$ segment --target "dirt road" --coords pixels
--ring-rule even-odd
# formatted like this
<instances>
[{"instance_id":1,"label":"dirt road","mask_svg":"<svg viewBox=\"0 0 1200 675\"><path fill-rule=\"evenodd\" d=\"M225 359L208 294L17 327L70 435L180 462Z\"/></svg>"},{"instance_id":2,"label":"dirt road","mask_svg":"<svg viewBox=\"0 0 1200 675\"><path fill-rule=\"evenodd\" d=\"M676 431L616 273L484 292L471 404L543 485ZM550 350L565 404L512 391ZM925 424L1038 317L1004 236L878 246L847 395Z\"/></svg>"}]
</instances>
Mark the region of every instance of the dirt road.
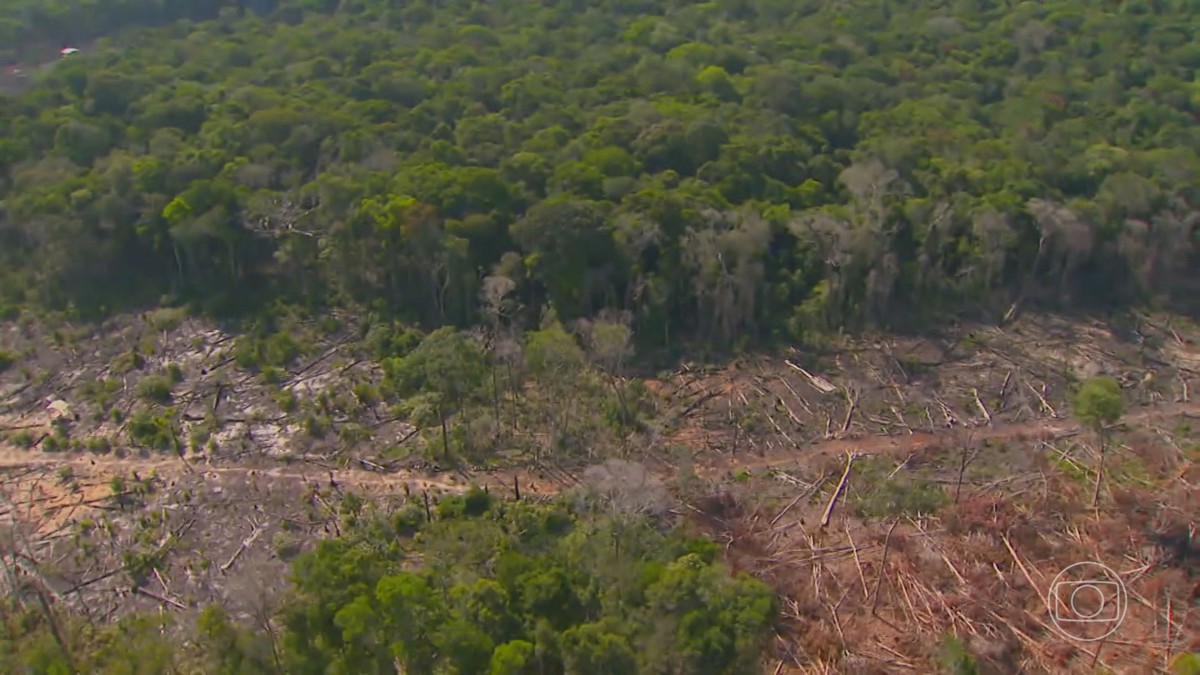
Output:
<instances>
[{"instance_id":1,"label":"dirt road","mask_svg":"<svg viewBox=\"0 0 1200 675\"><path fill-rule=\"evenodd\" d=\"M557 471L537 468L481 472L473 474L425 474L408 471L384 472L354 467L331 468L304 462L264 464L272 460L260 459L256 463L209 463L186 462L177 456L121 457L78 454L52 454L0 446L0 472L8 474L23 468L57 470L69 466L76 478L99 480L136 471L144 475L155 473L166 478L192 473L211 478L234 476L256 477L266 479L273 477L319 483L333 480L345 486L368 491L398 492L406 485L411 489L453 493L465 491L471 481L499 490L511 489L515 480L519 480L523 492L545 495L555 494L573 483L566 476L556 477ZM800 449L763 455L749 452L707 460L694 469L701 478L717 479L730 473L783 466L801 461L808 463L850 452L865 454L906 454L928 449L957 446L965 442L1047 440L1082 431L1074 420L1059 418L1024 423L950 428L933 433L915 430L911 435L874 435L817 442ZM1183 415L1200 415L1200 400L1165 404L1130 411L1121 422L1128 425Z\"/></svg>"}]
</instances>

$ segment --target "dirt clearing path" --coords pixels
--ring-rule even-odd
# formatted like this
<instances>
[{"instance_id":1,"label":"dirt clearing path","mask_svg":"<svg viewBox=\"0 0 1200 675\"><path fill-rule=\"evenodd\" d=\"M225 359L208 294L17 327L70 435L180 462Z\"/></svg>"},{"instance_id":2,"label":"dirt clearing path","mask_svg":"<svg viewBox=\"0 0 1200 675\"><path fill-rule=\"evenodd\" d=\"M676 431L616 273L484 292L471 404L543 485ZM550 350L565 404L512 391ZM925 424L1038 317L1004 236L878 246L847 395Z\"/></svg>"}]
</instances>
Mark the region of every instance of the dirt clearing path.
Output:
<instances>
[{"instance_id":1,"label":"dirt clearing path","mask_svg":"<svg viewBox=\"0 0 1200 675\"><path fill-rule=\"evenodd\" d=\"M958 447L967 442L997 441L1004 442L1043 441L1074 434L1085 430L1071 418L1056 418L1022 423L950 428L934 433L916 430L910 435L874 435L853 439L838 439L816 443L802 449L768 454L761 456L750 453L716 462L700 474L709 478L727 472L768 468L799 461L814 462L826 457L843 455L849 452L872 455L913 453L929 449ZM1129 425L1178 416L1200 416L1200 401L1170 403L1137 409L1127 413L1121 420L1120 425Z\"/></svg>"},{"instance_id":2,"label":"dirt clearing path","mask_svg":"<svg viewBox=\"0 0 1200 675\"><path fill-rule=\"evenodd\" d=\"M350 466L334 468L301 461L287 463L263 458L247 462L223 461L211 463L186 462L178 456L99 456L71 453L52 454L0 446L0 472L11 474L22 469L60 470L68 466L77 478L100 480L137 471L145 476L154 473L166 479L192 474L207 478L230 477L290 479L322 484L332 481L344 486L371 492L395 492L407 486L410 490L455 493L464 492L472 482L499 490L511 489L517 479L524 493L552 496L574 483L553 477L553 470L528 469L436 474L407 471L384 472ZM761 454L749 452L719 457L695 468L700 477L715 479L740 471L752 471L802 462L813 463L849 452L864 454L906 454L930 449L956 447L969 441L1040 441L1078 433L1083 430L1074 420L1062 418L1023 423L950 428L933 433L915 430L911 435L874 435L817 442L792 451ZM1133 410L1122 419L1122 424L1136 424L1169 417L1195 415L1200 418L1200 400L1165 404Z\"/></svg>"}]
</instances>

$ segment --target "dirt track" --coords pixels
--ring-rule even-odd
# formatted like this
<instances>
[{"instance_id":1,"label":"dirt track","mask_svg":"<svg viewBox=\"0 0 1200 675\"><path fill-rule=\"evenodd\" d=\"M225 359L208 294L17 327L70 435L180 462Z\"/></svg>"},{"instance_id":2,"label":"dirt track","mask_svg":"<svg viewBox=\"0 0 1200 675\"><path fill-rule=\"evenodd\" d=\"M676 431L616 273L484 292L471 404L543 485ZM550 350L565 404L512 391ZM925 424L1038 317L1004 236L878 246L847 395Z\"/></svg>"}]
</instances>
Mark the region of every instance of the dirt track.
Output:
<instances>
[{"instance_id":1,"label":"dirt track","mask_svg":"<svg viewBox=\"0 0 1200 675\"><path fill-rule=\"evenodd\" d=\"M574 483L565 478L555 479L552 471L538 469L491 471L469 474L422 474L410 471L383 472L360 468L330 468L309 463L262 465L227 463L210 464L185 462L178 456L122 457L43 453L6 447L0 449L0 471L7 473L20 468L47 468L56 470L69 465L79 478L96 480L135 471L145 474L156 473L164 479L193 472L209 478L236 476L289 479L315 483L331 481L361 490L394 492L406 485L411 489L453 493L465 491L472 481L493 489L510 489L519 476L522 492L551 496ZM749 452L724 456L695 469L701 478L717 479L734 472L783 466L800 461L808 463L850 452L862 454L905 454L933 448L954 447L964 442L1045 440L1079 432L1081 427L1073 420L1060 418L1034 422L950 428L934 433L915 431L910 435L870 435L858 438L843 438L813 443L801 450L763 454ZM1180 415L1200 414L1200 400L1165 404L1130 411L1122 420L1123 425Z\"/></svg>"}]
</instances>

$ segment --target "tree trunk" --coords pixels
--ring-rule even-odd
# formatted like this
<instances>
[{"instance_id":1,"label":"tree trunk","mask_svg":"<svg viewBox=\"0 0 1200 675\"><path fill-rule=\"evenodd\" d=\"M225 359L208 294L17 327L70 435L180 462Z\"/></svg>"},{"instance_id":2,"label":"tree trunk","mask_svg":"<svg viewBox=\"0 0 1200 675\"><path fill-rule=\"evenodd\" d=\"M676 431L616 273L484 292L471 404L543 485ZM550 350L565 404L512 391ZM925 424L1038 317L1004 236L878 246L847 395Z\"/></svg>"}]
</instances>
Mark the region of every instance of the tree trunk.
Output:
<instances>
[{"instance_id":1,"label":"tree trunk","mask_svg":"<svg viewBox=\"0 0 1200 675\"><path fill-rule=\"evenodd\" d=\"M491 368L491 375L493 391L493 400L494 414L496 426L496 433L498 434L502 431L502 426L500 401L496 368L494 362Z\"/></svg>"},{"instance_id":2,"label":"tree trunk","mask_svg":"<svg viewBox=\"0 0 1200 675\"><path fill-rule=\"evenodd\" d=\"M439 407L439 413L443 446L443 457L448 460L450 456L448 440L448 422L445 414Z\"/></svg>"},{"instance_id":3,"label":"tree trunk","mask_svg":"<svg viewBox=\"0 0 1200 675\"><path fill-rule=\"evenodd\" d=\"M1097 475L1092 498L1092 508L1097 507L1105 468L1106 447L1107 445L1105 431L1099 431L1100 454Z\"/></svg>"},{"instance_id":4,"label":"tree trunk","mask_svg":"<svg viewBox=\"0 0 1200 675\"><path fill-rule=\"evenodd\" d=\"M509 391L512 396L511 402L512 420L511 418L512 428L514 434L518 432L518 421L517 398L516 388L513 374L512 363L506 363L506 369Z\"/></svg>"}]
</instances>

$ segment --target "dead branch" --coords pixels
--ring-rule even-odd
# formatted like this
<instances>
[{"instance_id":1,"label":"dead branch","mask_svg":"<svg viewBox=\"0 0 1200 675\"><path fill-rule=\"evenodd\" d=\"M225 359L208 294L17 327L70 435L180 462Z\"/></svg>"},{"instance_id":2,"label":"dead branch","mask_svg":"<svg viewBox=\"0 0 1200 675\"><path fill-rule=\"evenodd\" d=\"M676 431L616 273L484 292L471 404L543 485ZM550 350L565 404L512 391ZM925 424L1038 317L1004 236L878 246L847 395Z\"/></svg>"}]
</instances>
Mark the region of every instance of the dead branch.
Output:
<instances>
[{"instance_id":1,"label":"dead branch","mask_svg":"<svg viewBox=\"0 0 1200 675\"><path fill-rule=\"evenodd\" d=\"M837 502L845 488L852 466L856 458L854 454L848 453L846 465L845 469L828 503L821 520L821 527L823 528L828 526L833 510Z\"/></svg>"},{"instance_id":2,"label":"dead branch","mask_svg":"<svg viewBox=\"0 0 1200 675\"><path fill-rule=\"evenodd\" d=\"M827 380L819 376L816 376L790 361L785 359L785 364L804 375L813 387L822 393L827 394L836 391L837 387L832 384Z\"/></svg>"},{"instance_id":3,"label":"dead branch","mask_svg":"<svg viewBox=\"0 0 1200 675\"><path fill-rule=\"evenodd\" d=\"M1049 404L1044 395L1040 393L1030 384L1026 381L1026 385L1039 401L1043 410L1049 413L1053 417L1057 419L1058 415L1054 408Z\"/></svg>"},{"instance_id":4,"label":"dead branch","mask_svg":"<svg viewBox=\"0 0 1200 675\"><path fill-rule=\"evenodd\" d=\"M1008 551L1024 577L1030 585L1031 589L1040 596L1049 611L1050 608L1047 599L1041 593L1038 586L1034 581L1025 565L1011 544L1006 536L1002 536L1002 542Z\"/></svg>"},{"instance_id":5,"label":"dead branch","mask_svg":"<svg viewBox=\"0 0 1200 675\"><path fill-rule=\"evenodd\" d=\"M876 584L874 588L871 609L871 615L876 616L879 594L882 582L886 573L886 568L887 556L890 549L890 539L894 530L900 521L894 520L886 535L880 566L880 572Z\"/></svg>"},{"instance_id":6,"label":"dead branch","mask_svg":"<svg viewBox=\"0 0 1200 675\"><path fill-rule=\"evenodd\" d=\"M850 426L858 401L857 392L852 396L849 386L843 388L848 405L844 420L841 429L841 433L846 433Z\"/></svg>"},{"instance_id":7,"label":"dead branch","mask_svg":"<svg viewBox=\"0 0 1200 675\"><path fill-rule=\"evenodd\" d=\"M798 503L807 495L807 491L801 493L774 517L770 522L771 525L774 525L781 519Z\"/></svg>"},{"instance_id":8,"label":"dead branch","mask_svg":"<svg viewBox=\"0 0 1200 675\"><path fill-rule=\"evenodd\" d=\"M698 407L707 401L719 395L719 391L706 392L701 397L689 405L680 413L676 417L676 421L684 419L693 411Z\"/></svg>"},{"instance_id":9,"label":"dead branch","mask_svg":"<svg viewBox=\"0 0 1200 675\"><path fill-rule=\"evenodd\" d=\"M803 428L804 424L786 403L782 397L777 397L778 402L784 409L795 424L797 426Z\"/></svg>"},{"instance_id":10,"label":"dead branch","mask_svg":"<svg viewBox=\"0 0 1200 675\"><path fill-rule=\"evenodd\" d=\"M949 408L940 397L935 396L935 400L940 408L945 420L947 428L952 428L958 423L957 419Z\"/></svg>"},{"instance_id":11,"label":"dead branch","mask_svg":"<svg viewBox=\"0 0 1200 675\"><path fill-rule=\"evenodd\" d=\"M165 604L169 605L181 610L187 610L188 606L178 601L159 594L138 585L134 591Z\"/></svg>"},{"instance_id":12,"label":"dead branch","mask_svg":"<svg viewBox=\"0 0 1200 675\"><path fill-rule=\"evenodd\" d=\"M0 432L5 432L23 430L38 428L43 428L47 425L36 423L34 424L28 424L8 426L0 426Z\"/></svg>"},{"instance_id":13,"label":"dead branch","mask_svg":"<svg viewBox=\"0 0 1200 675\"><path fill-rule=\"evenodd\" d=\"M842 648L845 649L847 645L846 637L843 630L838 614L838 608L849 591L848 590L844 593L841 599L835 604L826 604L832 616L835 628L841 640Z\"/></svg>"},{"instance_id":14,"label":"dead branch","mask_svg":"<svg viewBox=\"0 0 1200 675\"><path fill-rule=\"evenodd\" d=\"M89 586L104 580L121 573L125 569L119 566L118 568L99 574L76 584L71 588L63 592L64 596L77 592Z\"/></svg>"},{"instance_id":15,"label":"dead branch","mask_svg":"<svg viewBox=\"0 0 1200 675\"><path fill-rule=\"evenodd\" d=\"M986 421L990 425L992 422L992 416L980 398L978 392L978 390L973 388L972 392L974 400L977 406L982 413Z\"/></svg>"},{"instance_id":16,"label":"dead branch","mask_svg":"<svg viewBox=\"0 0 1200 675\"><path fill-rule=\"evenodd\" d=\"M869 592L857 546L856 546L852 537L848 525L845 529L847 538L852 548L854 558L864 594L864 599L869 599Z\"/></svg>"},{"instance_id":17,"label":"dead branch","mask_svg":"<svg viewBox=\"0 0 1200 675\"><path fill-rule=\"evenodd\" d=\"M371 461L361 458L356 458L356 461L366 469L372 471L383 473L387 472L386 468Z\"/></svg>"},{"instance_id":18,"label":"dead branch","mask_svg":"<svg viewBox=\"0 0 1200 675\"><path fill-rule=\"evenodd\" d=\"M343 338L329 348L317 358L292 374L294 378L302 375L327 359L335 353L346 344L353 340L356 337L352 334ZM291 385L286 385L282 388L286 389Z\"/></svg>"},{"instance_id":19,"label":"dead branch","mask_svg":"<svg viewBox=\"0 0 1200 675\"><path fill-rule=\"evenodd\" d=\"M154 575L159 582L165 593L170 593L170 589L166 581L156 566L152 570Z\"/></svg>"},{"instance_id":20,"label":"dead branch","mask_svg":"<svg viewBox=\"0 0 1200 675\"><path fill-rule=\"evenodd\" d=\"M913 435L914 431L906 421L904 417L900 411L894 406L890 406L890 410L898 420L902 427L906 429L909 435Z\"/></svg>"},{"instance_id":21,"label":"dead branch","mask_svg":"<svg viewBox=\"0 0 1200 675\"><path fill-rule=\"evenodd\" d=\"M777 377L782 384L783 384L809 415L814 415L814 413L803 397L799 395L783 376Z\"/></svg>"},{"instance_id":22,"label":"dead branch","mask_svg":"<svg viewBox=\"0 0 1200 675\"><path fill-rule=\"evenodd\" d=\"M959 469L956 482L954 501L957 505L959 501L962 483L965 472L968 462L968 450L972 442L972 438L968 437L967 443L964 444L961 456Z\"/></svg>"},{"instance_id":23,"label":"dead branch","mask_svg":"<svg viewBox=\"0 0 1200 675\"><path fill-rule=\"evenodd\" d=\"M247 538L243 540L237 549L226 563L220 566L219 571L223 573L232 567L241 555L250 545L254 543L265 529L262 525L256 525L255 528Z\"/></svg>"},{"instance_id":24,"label":"dead branch","mask_svg":"<svg viewBox=\"0 0 1200 675\"><path fill-rule=\"evenodd\" d=\"M783 430L770 413L764 411L765 415L777 432L789 442L794 447L798 449L801 447L799 443Z\"/></svg>"},{"instance_id":25,"label":"dead branch","mask_svg":"<svg viewBox=\"0 0 1200 675\"><path fill-rule=\"evenodd\" d=\"M890 480L898 473L906 467L908 463L915 455L915 453L910 453L888 476L886 480Z\"/></svg>"},{"instance_id":26,"label":"dead branch","mask_svg":"<svg viewBox=\"0 0 1200 675\"><path fill-rule=\"evenodd\" d=\"M1099 502L1100 492L1104 476L1106 451L1103 440L1102 439L1096 478L1093 491L1091 508L1096 508Z\"/></svg>"},{"instance_id":27,"label":"dead branch","mask_svg":"<svg viewBox=\"0 0 1200 675\"><path fill-rule=\"evenodd\" d=\"M1013 374L1013 369L1009 369L1003 382L1002 383L1001 389L998 395L999 406L1002 411L1005 406L1008 393L1008 386Z\"/></svg>"}]
</instances>

